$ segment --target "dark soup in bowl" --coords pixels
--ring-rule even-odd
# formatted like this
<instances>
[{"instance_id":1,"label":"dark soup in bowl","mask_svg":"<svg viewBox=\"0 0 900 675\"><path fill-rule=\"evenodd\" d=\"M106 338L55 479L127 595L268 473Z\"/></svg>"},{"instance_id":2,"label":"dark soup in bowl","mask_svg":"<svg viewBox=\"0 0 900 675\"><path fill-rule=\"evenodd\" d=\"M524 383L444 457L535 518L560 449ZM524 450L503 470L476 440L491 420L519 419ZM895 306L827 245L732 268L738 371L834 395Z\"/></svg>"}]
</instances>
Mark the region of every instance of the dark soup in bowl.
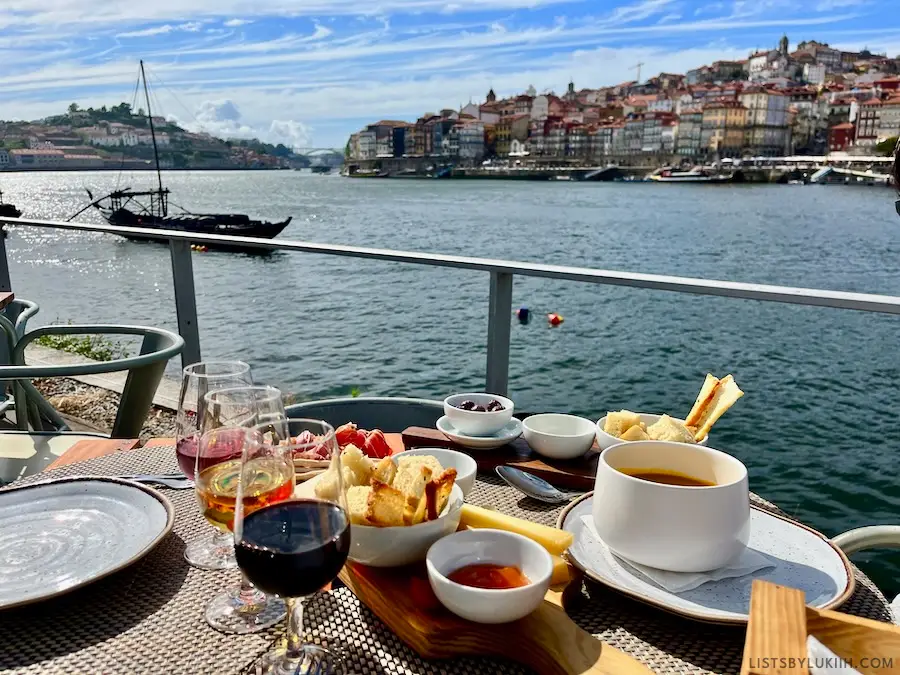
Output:
<instances>
[{"instance_id":1,"label":"dark soup in bowl","mask_svg":"<svg viewBox=\"0 0 900 675\"><path fill-rule=\"evenodd\" d=\"M660 469L641 469L621 468L617 470L627 475L647 481L656 483L679 486L700 487L708 487L716 485L714 482L697 478L689 475L678 472Z\"/></svg>"}]
</instances>

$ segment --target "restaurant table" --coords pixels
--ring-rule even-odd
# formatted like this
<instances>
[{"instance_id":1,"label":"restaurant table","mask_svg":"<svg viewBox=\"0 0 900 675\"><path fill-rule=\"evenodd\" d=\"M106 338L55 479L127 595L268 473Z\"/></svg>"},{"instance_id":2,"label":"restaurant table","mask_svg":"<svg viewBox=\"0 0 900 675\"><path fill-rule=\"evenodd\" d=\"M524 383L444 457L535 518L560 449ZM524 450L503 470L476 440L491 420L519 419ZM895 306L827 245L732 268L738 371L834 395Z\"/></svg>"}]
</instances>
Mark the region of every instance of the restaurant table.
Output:
<instances>
[{"instance_id":1,"label":"restaurant table","mask_svg":"<svg viewBox=\"0 0 900 675\"><path fill-rule=\"evenodd\" d=\"M15 298L14 293L4 291L0 291L0 310L5 309Z\"/></svg>"},{"instance_id":2,"label":"restaurant table","mask_svg":"<svg viewBox=\"0 0 900 675\"><path fill-rule=\"evenodd\" d=\"M173 532L142 560L123 571L64 596L0 614L0 669L15 674L127 673L218 674L252 672L248 669L281 635L281 625L251 636L224 635L209 627L202 616L206 603L222 589L239 584L239 571L204 571L190 567L182 557L186 543L210 534L211 528L201 516L193 490L162 490L177 512ZM631 655L657 673L739 673L745 628L695 622L640 603L598 585L586 584L575 604L566 608L574 621L597 638ZM308 639L336 649L343 659L345 673L395 675L463 673L467 675L524 674L531 671L515 663L488 658L470 658L425 662L404 644L346 588L342 587L316 596L308 602L305 616ZM178 470L173 445L163 445L116 452L88 460L64 465L21 481L17 485L63 476L169 472ZM480 476L466 501L553 526L562 507L533 502L489 474ZM867 577L854 567L856 590L841 611L888 622L892 617L888 602ZM775 507L753 495L753 502L774 511Z\"/></svg>"}]
</instances>

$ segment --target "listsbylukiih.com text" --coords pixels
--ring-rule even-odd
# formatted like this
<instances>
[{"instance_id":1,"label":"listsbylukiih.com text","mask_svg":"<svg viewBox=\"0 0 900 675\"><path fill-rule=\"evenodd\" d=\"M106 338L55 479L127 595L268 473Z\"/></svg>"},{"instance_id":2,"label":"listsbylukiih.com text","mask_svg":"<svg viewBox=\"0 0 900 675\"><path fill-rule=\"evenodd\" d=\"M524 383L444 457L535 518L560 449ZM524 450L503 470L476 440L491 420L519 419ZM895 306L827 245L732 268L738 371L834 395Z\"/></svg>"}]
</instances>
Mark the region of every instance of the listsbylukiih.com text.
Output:
<instances>
[{"instance_id":1,"label":"listsbylukiih.com text","mask_svg":"<svg viewBox=\"0 0 900 675\"><path fill-rule=\"evenodd\" d=\"M894 658L868 657L853 658L845 660L839 657L823 657L811 658L789 657L757 657L749 659L749 668L754 669L771 669L776 668L792 670L797 668L816 669L845 668L862 668L866 670L880 670L891 671L894 666Z\"/></svg>"}]
</instances>

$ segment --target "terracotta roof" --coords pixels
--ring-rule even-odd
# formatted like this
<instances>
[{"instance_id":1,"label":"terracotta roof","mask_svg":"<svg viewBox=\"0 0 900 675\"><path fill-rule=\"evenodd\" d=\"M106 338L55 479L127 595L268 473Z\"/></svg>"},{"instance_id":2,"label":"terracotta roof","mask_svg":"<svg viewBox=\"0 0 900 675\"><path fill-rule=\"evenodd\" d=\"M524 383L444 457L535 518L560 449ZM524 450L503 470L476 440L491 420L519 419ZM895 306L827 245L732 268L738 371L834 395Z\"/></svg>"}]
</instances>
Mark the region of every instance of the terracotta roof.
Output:
<instances>
[{"instance_id":1,"label":"terracotta roof","mask_svg":"<svg viewBox=\"0 0 900 675\"><path fill-rule=\"evenodd\" d=\"M377 122L372 126L392 126L394 127L407 126L410 124L404 121L392 120L382 120Z\"/></svg>"},{"instance_id":2,"label":"terracotta roof","mask_svg":"<svg viewBox=\"0 0 900 675\"><path fill-rule=\"evenodd\" d=\"M882 105L882 101L879 99L875 97L873 97L863 102L861 105L869 106L873 106Z\"/></svg>"},{"instance_id":3,"label":"terracotta roof","mask_svg":"<svg viewBox=\"0 0 900 675\"><path fill-rule=\"evenodd\" d=\"M845 122L832 127L833 130L850 130L855 128L854 124L850 122Z\"/></svg>"}]
</instances>

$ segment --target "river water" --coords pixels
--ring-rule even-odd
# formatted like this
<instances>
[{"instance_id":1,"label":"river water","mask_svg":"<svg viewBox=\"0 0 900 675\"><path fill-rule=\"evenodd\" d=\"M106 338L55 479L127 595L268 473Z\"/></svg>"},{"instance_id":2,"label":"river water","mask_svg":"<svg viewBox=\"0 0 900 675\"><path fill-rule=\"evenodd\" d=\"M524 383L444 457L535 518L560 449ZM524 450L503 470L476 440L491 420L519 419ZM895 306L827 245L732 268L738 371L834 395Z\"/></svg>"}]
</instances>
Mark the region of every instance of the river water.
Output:
<instances>
[{"instance_id":1,"label":"river water","mask_svg":"<svg viewBox=\"0 0 900 675\"><path fill-rule=\"evenodd\" d=\"M686 415L706 373L733 374L746 394L715 426L710 444L736 455L748 465L752 489L829 536L860 525L900 523L897 343L900 321L890 316L516 277L513 303L532 308L532 324L512 326L510 394L522 411L569 411L595 418L621 408ZM356 180L291 172L195 172L164 175L175 202L197 210L244 212L272 220L295 216L284 237L311 241L533 261L620 270L900 295L900 227L888 189L852 187ZM347 395L356 388L364 395L405 395L435 398L484 386L488 274L314 255L278 253L266 257L210 252L193 256L203 357L239 357L252 363L256 377L305 399ZM17 227L8 240L13 290L42 305L35 324L61 321L134 323L176 328L168 249L162 244L131 242L109 235ZM97 194L117 184L114 173L4 174L3 193L30 217L64 219L86 203L85 186ZM887 593L900 593L900 553L882 552L854 557ZM149 186L150 174L121 177L120 186ZM552 330L541 317L550 311L562 314L566 323Z\"/></svg>"}]
</instances>

